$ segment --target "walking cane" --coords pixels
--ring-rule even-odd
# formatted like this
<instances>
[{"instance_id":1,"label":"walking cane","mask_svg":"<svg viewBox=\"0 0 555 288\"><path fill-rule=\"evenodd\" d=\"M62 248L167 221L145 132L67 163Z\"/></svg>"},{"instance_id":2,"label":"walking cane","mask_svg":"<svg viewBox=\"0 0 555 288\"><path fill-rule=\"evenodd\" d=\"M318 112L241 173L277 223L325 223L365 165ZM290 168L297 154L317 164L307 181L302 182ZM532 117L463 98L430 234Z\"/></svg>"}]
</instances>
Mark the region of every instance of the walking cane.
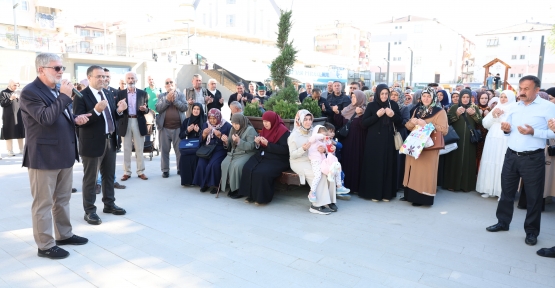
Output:
<instances>
[{"instance_id":1,"label":"walking cane","mask_svg":"<svg viewBox=\"0 0 555 288\"><path fill-rule=\"evenodd\" d=\"M221 178L219 183L217 192L215 198L218 198L220 190L221 184Z\"/></svg>"}]
</instances>

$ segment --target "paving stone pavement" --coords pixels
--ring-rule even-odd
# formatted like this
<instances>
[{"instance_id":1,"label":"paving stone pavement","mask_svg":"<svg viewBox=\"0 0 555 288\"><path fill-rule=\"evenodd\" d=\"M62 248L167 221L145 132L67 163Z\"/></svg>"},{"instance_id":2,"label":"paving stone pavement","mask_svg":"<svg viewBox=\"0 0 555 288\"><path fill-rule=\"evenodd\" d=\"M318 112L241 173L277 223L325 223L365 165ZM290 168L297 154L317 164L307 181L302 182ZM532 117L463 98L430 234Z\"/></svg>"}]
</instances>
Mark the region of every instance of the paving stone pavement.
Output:
<instances>
[{"instance_id":1,"label":"paving stone pavement","mask_svg":"<svg viewBox=\"0 0 555 288\"><path fill-rule=\"evenodd\" d=\"M31 198L27 170L21 167L21 155L7 158L4 147L0 147L4 157L0 162L0 287L284 287L555 287L555 259L543 258L534 254L539 248L555 246L555 204L548 205L542 216L542 229L537 246L530 247L525 244L523 226L525 211L516 209L511 230L507 232L489 233L484 228L495 223L496 199L482 199L477 193L457 193L439 190L433 208L413 207L408 203L399 201L373 203L354 196L350 201L338 201L339 211L328 215L309 214L306 187L278 191L270 205L257 206L223 196L217 199L209 193L200 193L198 188L181 187L173 156L171 177L164 179L160 170L160 156L146 162L147 182L135 176L124 183L128 189L116 191L116 204L128 210L125 216L98 213L104 222L98 226L88 225L83 219L81 188L82 166L77 163L74 168L74 186L80 191L72 195L71 209L73 232L90 240L86 246L65 246L71 253L70 257L57 261L36 257L37 250L32 234L30 211ZM118 153L116 177L122 177L123 154ZM103 207L99 196L96 206Z\"/></svg>"}]
</instances>

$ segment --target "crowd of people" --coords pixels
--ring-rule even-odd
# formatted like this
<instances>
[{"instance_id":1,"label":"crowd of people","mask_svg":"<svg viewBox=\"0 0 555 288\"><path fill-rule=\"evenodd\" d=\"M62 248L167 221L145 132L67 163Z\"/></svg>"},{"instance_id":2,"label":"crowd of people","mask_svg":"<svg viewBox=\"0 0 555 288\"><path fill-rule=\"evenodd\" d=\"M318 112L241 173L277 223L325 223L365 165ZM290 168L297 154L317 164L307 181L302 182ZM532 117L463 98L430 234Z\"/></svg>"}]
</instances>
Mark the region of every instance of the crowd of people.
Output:
<instances>
[{"instance_id":1,"label":"crowd of people","mask_svg":"<svg viewBox=\"0 0 555 288\"><path fill-rule=\"evenodd\" d=\"M173 147L181 185L214 194L224 191L232 199L245 198L245 202L264 206L274 198L274 183L283 173L292 170L309 189L307 197L310 213L327 215L338 211L337 199L348 199L352 194L374 202L395 200L399 191L405 192L399 200L418 206L433 206L438 186L450 191L479 192L484 198L498 197L497 224L487 227L489 232L508 231L512 217L515 194L521 190L522 209L527 209L525 243L535 246L540 230L541 211L547 196L554 196L552 185L553 173L550 148L555 137L555 87L540 92L540 80L534 76L525 76L520 81L518 99L513 91L473 91L460 85L451 93L434 83L418 91L382 84L369 88L353 81L346 94L340 82L330 82L324 92L308 84L300 98L317 100L327 121L324 125L314 125L315 116L307 110L299 110L294 120L295 126L290 132L279 115L270 110L262 114L263 128L257 132L242 111L245 104L271 98L253 82L248 92L242 83L237 84L237 93L231 95L228 104L232 112L229 122L221 113L225 101L212 78L203 89L201 75L193 75L192 87L182 92L178 90L174 79L166 78L164 90L156 88L150 76L147 90L136 89L137 74L129 71L125 76L126 87L110 88L106 69L93 65L87 71L89 85L77 96L73 95L74 84L61 79L64 69L61 59L54 54L43 53L37 56L36 65L38 78L21 90L19 116L23 123L27 140L24 150L23 165L28 168L33 198L33 229L39 256L56 259L68 257L69 253L57 245L83 245L89 240L72 233L68 206L71 190L73 162L83 161L83 203L87 224L98 225L102 223L95 206L97 192L102 193L103 212L123 216L127 211L116 205L114 192L116 152L123 143L124 169L121 181L128 181L132 176L130 161L132 146L136 150L138 179L147 180L141 150L148 132L147 119L153 114L159 134L162 178L170 178L170 152ZM444 154L438 149L423 150L418 158L398 152L397 137L406 140L417 127L431 127L439 135L445 137L453 130L458 136L457 149ZM555 257L555 247L537 251L540 256ZM101 192L95 189L101 174ZM56 231L55 239L52 233L52 217Z\"/></svg>"}]
</instances>

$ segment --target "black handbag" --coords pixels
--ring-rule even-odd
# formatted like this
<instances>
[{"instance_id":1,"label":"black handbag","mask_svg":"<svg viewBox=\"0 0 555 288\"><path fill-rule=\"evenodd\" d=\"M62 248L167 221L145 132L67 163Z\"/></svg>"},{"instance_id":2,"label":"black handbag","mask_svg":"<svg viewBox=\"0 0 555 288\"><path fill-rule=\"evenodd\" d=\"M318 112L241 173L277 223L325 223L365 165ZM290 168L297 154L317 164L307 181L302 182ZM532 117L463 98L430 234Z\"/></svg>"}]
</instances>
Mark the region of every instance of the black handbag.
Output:
<instances>
[{"instance_id":1,"label":"black handbag","mask_svg":"<svg viewBox=\"0 0 555 288\"><path fill-rule=\"evenodd\" d=\"M483 139L481 131L473 128L472 127L469 123L467 118L466 116L466 112L461 115L464 117L464 118L468 128L470 132L470 142L474 144L476 144L483 141Z\"/></svg>"},{"instance_id":2,"label":"black handbag","mask_svg":"<svg viewBox=\"0 0 555 288\"><path fill-rule=\"evenodd\" d=\"M199 158L210 159L216 147L216 145L203 145L197 150L196 154Z\"/></svg>"},{"instance_id":3,"label":"black handbag","mask_svg":"<svg viewBox=\"0 0 555 288\"><path fill-rule=\"evenodd\" d=\"M338 136L342 138L346 138L348 135L350 127L351 124L356 115L356 113L355 113L346 124L341 127L337 132Z\"/></svg>"},{"instance_id":4,"label":"black handbag","mask_svg":"<svg viewBox=\"0 0 555 288\"><path fill-rule=\"evenodd\" d=\"M449 126L448 128L448 132L446 136L444 136L444 139L445 145L456 143L460 139L458 135L452 126Z\"/></svg>"}]
</instances>

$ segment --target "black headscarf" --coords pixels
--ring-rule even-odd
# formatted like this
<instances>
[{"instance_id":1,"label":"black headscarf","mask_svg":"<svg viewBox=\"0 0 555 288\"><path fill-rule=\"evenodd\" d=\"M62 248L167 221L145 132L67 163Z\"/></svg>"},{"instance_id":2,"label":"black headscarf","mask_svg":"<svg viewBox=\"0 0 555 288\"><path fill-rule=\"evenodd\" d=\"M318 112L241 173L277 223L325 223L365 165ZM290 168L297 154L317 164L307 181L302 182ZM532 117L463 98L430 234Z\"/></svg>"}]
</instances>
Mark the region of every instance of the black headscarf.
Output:
<instances>
[{"instance_id":1,"label":"black headscarf","mask_svg":"<svg viewBox=\"0 0 555 288\"><path fill-rule=\"evenodd\" d=\"M436 91L431 87L427 87L422 91L422 95L425 94L429 94L432 96L432 100L429 106L424 105L423 101L420 101L415 107L411 109L410 114L412 118L413 114L415 118L424 119L429 118L433 116L438 112L442 110L442 106L438 99Z\"/></svg>"},{"instance_id":2,"label":"black headscarf","mask_svg":"<svg viewBox=\"0 0 555 288\"><path fill-rule=\"evenodd\" d=\"M191 116L187 119L188 123L187 126L191 125L192 124L196 124L200 126L207 121L206 118L205 114L203 110L202 104L198 103L194 103L193 106L193 110L195 106L196 107L199 107L200 111L200 113L198 116L194 116L191 112Z\"/></svg>"},{"instance_id":3,"label":"black headscarf","mask_svg":"<svg viewBox=\"0 0 555 288\"><path fill-rule=\"evenodd\" d=\"M383 108L385 108L389 107L389 100L390 92L388 86L385 84L379 84L376 88L374 96L374 102L378 103L379 106ZM381 101L380 96L381 91L384 90L384 89L388 91L388 98L385 102Z\"/></svg>"},{"instance_id":4,"label":"black headscarf","mask_svg":"<svg viewBox=\"0 0 555 288\"><path fill-rule=\"evenodd\" d=\"M472 91L467 89L463 89L462 91L461 89L459 96L459 107L462 107L466 109L470 107L472 104ZM469 95L469 103L467 104L463 104L462 101L463 95L465 95L465 94Z\"/></svg>"}]
</instances>

